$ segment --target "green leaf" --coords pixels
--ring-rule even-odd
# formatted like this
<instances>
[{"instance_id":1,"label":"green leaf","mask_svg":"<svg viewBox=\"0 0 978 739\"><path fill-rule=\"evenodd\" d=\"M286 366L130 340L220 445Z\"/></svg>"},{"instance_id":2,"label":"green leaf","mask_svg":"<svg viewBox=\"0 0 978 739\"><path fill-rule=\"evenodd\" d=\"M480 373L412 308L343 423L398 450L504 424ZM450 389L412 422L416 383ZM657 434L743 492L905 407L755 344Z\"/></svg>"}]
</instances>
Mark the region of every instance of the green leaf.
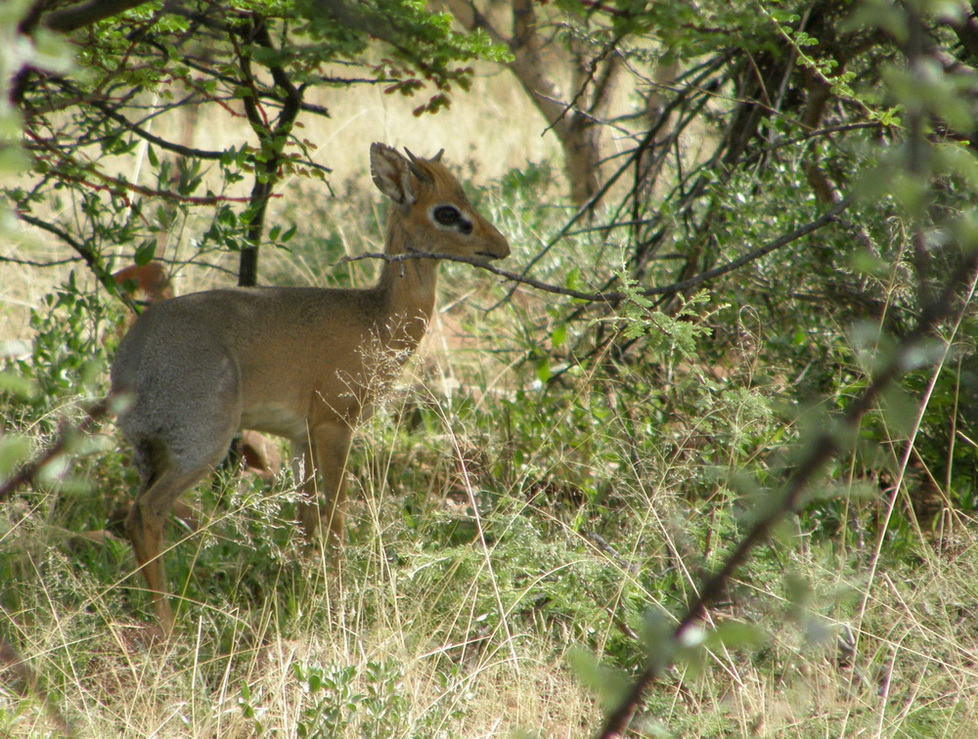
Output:
<instances>
[{"instance_id":1,"label":"green leaf","mask_svg":"<svg viewBox=\"0 0 978 739\"><path fill-rule=\"evenodd\" d=\"M591 690L597 697L603 708L609 709L618 705L627 694L629 687L629 679L623 671L600 663L592 653L580 647L572 647L567 654L567 659L571 669L579 681Z\"/></svg>"},{"instance_id":2,"label":"green leaf","mask_svg":"<svg viewBox=\"0 0 978 739\"><path fill-rule=\"evenodd\" d=\"M567 323L559 323L553 330L551 334L551 342L553 347L559 347L563 345L566 339L567 333Z\"/></svg>"},{"instance_id":3,"label":"green leaf","mask_svg":"<svg viewBox=\"0 0 978 739\"><path fill-rule=\"evenodd\" d=\"M536 375L540 382L545 383L551 378L552 374L549 356L543 355L538 357L535 364Z\"/></svg>"},{"instance_id":4,"label":"green leaf","mask_svg":"<svg viewBox=\"0 0 978 739\"><path fill-rule=\"evenodd\" d=\"M143 266L152 261L155 255L156 244L156 240L146 240L137 247L134 256L135 265Z\"/></svg>"},{"instance_id":5,"label":"green leaf","mask_svg":"<svg viewBox=\"0 0 978 739\"><path fill-rule=\"evenodd\" d=\"M31 438L15 433L5 433L0 438L0 479L6 480L18 468L24 463L30 454L32 447Z\"/></svg>"},{"instance_id":6,"label":"green leaf","mask_svg":"<svg viewBox=\"0 0 978 739\"><path fill-rule=\"evenodd\" d=\"M23 375L12 372L0 372L0 393L5 393L24 400L34 397L38 393L38 388L36 383Z\"/></svg>"},{"instance_id":7,"label":"green leaf","mask_svg":"<svg viewBox=\"0 0 978 739\"><path fill-rule=\"evenodd\" d=\"M880 403L883 416L890 430L890 435L895 437L910 438L915 429L918 412L918 403L898 386L892 385L881 394Z\"/></svg>"},{"instance_id":8,"label":"green leaf","mask_svg":"<svg viewBox=\"0 0 978 739\"><path fill-rule=\"evenodd\" d=\"M887 262L877 255L866 249L859 249L850 254L849 259L850 267L855 271L864 274L879 277L885 277L892 268Z\"/></svg>"},{"instance_id":9,"label":"green leaf","mask_svg":"<svg viewBox=\"0 0 978 739\"><path fill-rule=\"evenodd\" d=\"M707 633L705 645L713 650L721 647L729 649L754 649L766 643L770 639L767 631L758 625L736 620L723 621L715 630Z\"/></svg>"}]
</instances>

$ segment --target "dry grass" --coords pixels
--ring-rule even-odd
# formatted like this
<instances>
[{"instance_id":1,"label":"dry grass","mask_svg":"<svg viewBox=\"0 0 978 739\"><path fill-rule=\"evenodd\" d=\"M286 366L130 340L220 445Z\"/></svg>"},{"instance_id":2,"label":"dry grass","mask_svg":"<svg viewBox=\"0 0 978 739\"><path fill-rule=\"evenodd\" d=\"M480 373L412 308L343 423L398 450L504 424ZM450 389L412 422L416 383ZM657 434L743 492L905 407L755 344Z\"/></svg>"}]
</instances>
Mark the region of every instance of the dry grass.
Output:
<instances>
[{"instance_id":1,"label":"dry grass","mask_svg":"<svg viewBox=\"0 0 978 739\"><path fill-rule=\"evenodd\" d=\"M497 737L524 730L541 737L581 737L592 731L600 714L591 692L567 670L567 650L578 641L609 652L624 629L608 613L641 630L641 610L674 611L700 580L697 528L718 521L710 556L734 539L738 514L719 502L692 501L687 489L706 475L693 431L660 458L609 471L600 453L629 446L627 409L569 440L561 434L578 402L590 403L591 378L580 378L564 414L524 438L523 464L502 486L493 480L491 461L509 454L510 418L492 406L532 387L532 379L511 369L532 344L523 331L548 332L547 301L533 296L486 315L478 309L499 297L492 278L453 264L443 268L441 314L402 384L408 389L362 431L355 448L351 540L341 599L335 597L321 559L302 554L280 505L295 494L286 475L269 488L235 479L224 498L202 486L198 494L207 499L204 529L174 550L172 574L204 593L184 613L176 640L148 647L136 611L145 605L125 542L98 530L85 539L63 526L71 506L96 506L97 495L126 499L119 460L79 462L98 489L85 493L38 492L34 510L21 503L3 509L0 540L7 571L37 585L36 598L2 614L39 682L82 736L241 737L265 733L291 737L329 710L337 711L337 736L367 736L365 706L390 711L391 736ZM675 670L648 694L647 735L706 736L978 736L978 628L978 551L974 521L956 512L938 535L920 533L901 553L846 548L838 540L800 535L760 554L715 619L757 621L769 634L760 651L716 647L702 669ZM379 199L366 173L367 147L375 139L428 155L441 148L467 179L482 185L529 160L557 159L537 114L508 78L485 73L471 95L435 117L413 118L413 101L383 95L378 88L323 99L334 117L312 121L304 135L318 143L317 161L332 168L331 192L298 180L287 182L269 220L300 224L293 251L264 251L261 275L278 284L331 284L338 257L375 249L381 241ZM72 268L29 269L0 262L0 340L31 340L28 316ZM606 481L636 535L615 555L598 549L576 517L592 510L572 498L588 476ZM593 623L562 622L533 598L536 581L571 580L579 571L615 574L615 587L596 596ZM28 737L56 731L38 690L22 689L0 664L0 734ZM553 529L547 541L564 560L512 585L506 546L531 544L532 527ZM514 211L538 204L502 202L491 192L485 200L514 242L514 265L533 252L539 237ZM0 247L0 256L48 260L66 256L65 247L27 232ZM176 279L180 294L234 280L227 274L185 268ZM191 143L214 149L247 132L198 124ZM198 224L191 220L166 243L166 258L187 259ZM345 670L337 688L315 692L298 669ZM812 594L801 605L786 594L785 571L813 582ZM495 496L483 523L470 514L482 485ZM525 415L541 415L554 396L527 395ZM376 266L360 263L350 268L354 284L369 284ZM454 546L450 532L466 531L465 546ZM409 497L424 509L410 522ZM725 423L719 399L711 423ZM539 483L544 503L528 501ZM322 234L338 235L326 252ZM705 420L690 412L690 428Z\"/></svg>"}]
</instances>

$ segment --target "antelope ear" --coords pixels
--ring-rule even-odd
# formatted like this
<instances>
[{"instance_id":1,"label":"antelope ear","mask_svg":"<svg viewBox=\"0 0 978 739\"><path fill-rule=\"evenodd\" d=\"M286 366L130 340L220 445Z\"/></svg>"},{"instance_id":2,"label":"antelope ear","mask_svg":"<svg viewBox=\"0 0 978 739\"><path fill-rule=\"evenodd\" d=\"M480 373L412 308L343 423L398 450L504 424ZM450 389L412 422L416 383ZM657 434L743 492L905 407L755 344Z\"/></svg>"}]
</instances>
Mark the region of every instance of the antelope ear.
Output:
<instances>
[{"instance_id":1,"label":"antelope ear","mask_svg":"<svg viewBox=\"0 0 978 739\"><path fill-rule=\"evenodd\" d=\"M444 153L444 149L442 147L429 161L440 163L442 157Z\"/></svg>"},{"instance_id":2,"label":"antelope ear","mask_svg":"<svg viewBox=\"0 0 978 739\"><path fill-rule=\"evenodd\" d=\"M417 190L418 180L423 179L417 174L418 167L406 159L393 148L380 143L373 143L370 148L370 159L372 179L378 189L398 205L409 206L417 201Z\"/></svg>"}]
</instances>

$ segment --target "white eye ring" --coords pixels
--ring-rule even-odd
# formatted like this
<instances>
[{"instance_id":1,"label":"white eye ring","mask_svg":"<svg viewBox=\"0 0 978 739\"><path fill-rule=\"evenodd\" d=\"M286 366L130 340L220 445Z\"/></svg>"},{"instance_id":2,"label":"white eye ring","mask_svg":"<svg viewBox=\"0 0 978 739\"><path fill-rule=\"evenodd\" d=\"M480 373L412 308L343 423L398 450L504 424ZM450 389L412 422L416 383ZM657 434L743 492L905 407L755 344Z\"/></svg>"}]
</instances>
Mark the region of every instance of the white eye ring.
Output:
<instances>
[{"instance_id":1,"label":"white eye ring","mask_svg":"<svg viewBox=\"0 0 978 739\"><path fill-rule=\"evenodd\" d=\"M466 218L458 208L453 205L435 205L431 211L431 216L437 227L454 229L465 235L471 234L473 228L472 223Z\"/></svg>"}]
</instances>

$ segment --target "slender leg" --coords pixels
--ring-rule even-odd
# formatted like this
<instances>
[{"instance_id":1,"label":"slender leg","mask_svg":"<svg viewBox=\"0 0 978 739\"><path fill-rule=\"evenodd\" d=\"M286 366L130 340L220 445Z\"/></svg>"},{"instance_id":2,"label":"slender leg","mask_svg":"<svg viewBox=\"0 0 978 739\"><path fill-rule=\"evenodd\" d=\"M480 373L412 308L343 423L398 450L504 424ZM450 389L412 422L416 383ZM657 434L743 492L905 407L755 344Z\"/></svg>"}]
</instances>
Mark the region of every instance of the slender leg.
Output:
<instances>
[{"instance_id":1,"label":"slender leg","mask_svg":"<svg viewBox=\"0 0 978 739\"><path fill-rule=\"evenodd\" d=\"M295 444L305 460L305 478L302 484L302 494L306 501L299 506L299 518L307 536L311 539L329 532L329 544L336 554L340 552L344 538L344 511L345 489L343 484L348 453L352 436L352 429L345 423L329 423L310 429L309 440ZM315 479L316 472L322 478L321 499L317 494Z\"/></svg>"},{"instance_id":2,"label":"slender leg","mask_svg":"<svg viewBox=\"0 0 978 739\"><path fill-rule=\"evenodd\" d=\"M135 402L119 416L119 426L135 450L133 460L144 484L128 514L125 527L139 568L147 583L163 632L170 633L174 623L162 558L165 521L177 499L212 470L225 455L234 430L239 427L241 416L240 372L234 358L220 342L197 330L197 323L175 324L170 330L150 321L147 335L131 331L120 346L113 369L113 390L131 392Z\"/></svg>"},{"instance_id":3,"label":"slender leg","mask_svg":"<svg viewBox=\"0 0 978 739\"><path fill-rule=\"evenodd\" d=\"M166 470L149 485L138 497L131 508L126 521L126 531L133 548L136 560L151 592L155 611L165 635L169 635L174 625L174 618L169 599L162 556L163 548L163 533L167 515L173 504L181 494L207 474L209 468L205 467L189 473L179 474L172 468Z\"/></svg>"}]
</instances>

